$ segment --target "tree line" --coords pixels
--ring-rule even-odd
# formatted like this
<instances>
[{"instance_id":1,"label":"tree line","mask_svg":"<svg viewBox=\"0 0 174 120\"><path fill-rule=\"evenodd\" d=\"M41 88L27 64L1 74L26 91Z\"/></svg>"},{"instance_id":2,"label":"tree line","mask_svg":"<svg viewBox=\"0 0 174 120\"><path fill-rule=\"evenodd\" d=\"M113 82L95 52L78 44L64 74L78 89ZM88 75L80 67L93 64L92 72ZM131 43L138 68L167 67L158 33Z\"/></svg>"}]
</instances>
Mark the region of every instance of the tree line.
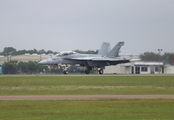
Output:
<instances>
[{"instance_id":1,"label":"tree line","mask_svg":"<svg viewBox=\"0 0 174 120\"><path fill-rule=\"evenodd\" d=\"M153 52L146 52L142 54L141 53L140 57L142 61L153 61L162 62L168 64L174 65L174 53L169 53L167 52L161 55Z\"/></svg>"},{"instance_id":2,"label":"tree line","mask_svg":"<svg viewBox=\"0 0 174 120\"><path fill-rule=\"evenodd\" d=\"M80 50L76 49L78 50L74 50L75 52L85 54L98 54L98 50L95 51L93 50L84 51Z\"/></svg>"},{"instance_id":3,"label":"tree line","mask_svg":"<svg viewBox=\"0 0 174 120\"><path fill-rule=\"evenodd\" d=\"M57 52L53 52L52 50L45 51L44 49L38 50L34 49L30 50L24 50L26 49L22 50L16 50L15 48L11 47L5 47L1 53L0 51L0 55L8 56L9 55L22 55L27 53L28 54L35 54L33 53L40 54L57 54Z\"/></svg>"},{"instance_id":4,"label":"tree line","mask_svg":"<svg viewBox=\"0 0 174 120\"><path fill-rule=\"evenodd\" d=\"M3 75L4 74L37 74L44 73L42 74L53 73L62 73L63 71L63 67L53 66L49 68L47 67L49 66L43 65L39 65L38 62L28 61L30 62L25 62L19 61L21 62L13 61L9 61L11 62L7 62L3 63L2 68ZM80 73L84 72L85 71L81 68L76 67L78 66L72 65L68 68L68 70L71 74L72 72L75 73L75 72Z\"/></svg>"},{"instance_id":5,"label":"tree line","mask_svg":"<svg viewBox=\"0 0 174 120\"><path fill-rule=\"evenodd\" d=\"M3 71L3 74L34 74L42 72L47 72L49 71L48 66L43 65L39 65L38 62L28 61L30 62L25 62L19 61L21 62L13 61L9 61L11 62L7 62L3 63L2 67Z\"/></svg>"},{"instance_id":6,"label":"tree line","mask_svg":"<svg viewBox=\"0 0 174 120\"><path fill-rule=\"evenodd\" d=\"M34 49L30 50L24 50L26 49L22 50L16 50L15 48L11 47L5 47L1 53L0 51L0 55L8 56L9 55L15 56L16 55L23 55L27 53L28 54L56 54L59 52L54 52L51 50L45 51L44 49L38 50ZM84 51L80 50L76 49L78 50L74 50L75 52L87 54L97 54L98 52L98 50L95 51L93 50Z\"/></svg>"}]
</instances>

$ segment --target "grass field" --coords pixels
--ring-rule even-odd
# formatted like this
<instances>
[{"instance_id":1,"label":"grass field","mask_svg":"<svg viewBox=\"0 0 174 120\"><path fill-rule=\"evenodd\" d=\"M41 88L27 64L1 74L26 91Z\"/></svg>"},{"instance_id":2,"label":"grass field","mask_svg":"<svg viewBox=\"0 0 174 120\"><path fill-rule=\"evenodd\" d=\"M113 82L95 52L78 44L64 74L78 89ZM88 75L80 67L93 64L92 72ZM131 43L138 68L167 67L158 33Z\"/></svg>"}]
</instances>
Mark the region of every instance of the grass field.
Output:
<instances>
[{"instance_id":1,"label":"grass field","mask_svg":"<svg viewBox=\"0 0 174 120\"><path fill-rule=\"evenodd\" d=\"M4 101L0 100L0 120L28 120L32 119L37 120L55 120L59 119L64 120L91 120L122 119L132 119L155 120L159 119L170 120L174 119L174 100L168 99L153 99L149 100L93 100L85 101L87 100L67 101L27 101ZM143 94L145 95L150 94L167 94L169 95L174 94L174 76L33 76L29 77L25 76L10 76L12 77L0 76L0 95L52 95L94 95L98 94L109 95L117 95L126 94L124 95Z\"/></svg>"},{"instance_id":2,"label":"grass field","mask_svg":"<svg viewBox=\"0 0 174 120\"><path fill-rule=\"evenodd\" d=\"M98 94L115 95L126 94L124 95L139 94L174 94L174 76L33 76L29 77L25 76L15 76L11 77L0 77L0 95L93 95Z\"/></svg>"},{"instance_id":3,"label":"grass field","mask_svg":"<svg viewBox=\"0 0 174 120\"><path fill-rule=\"evenodd\" d=\"M31 120L29 119L36 120L54 120L52 119L58 120L56 119L65 120L114 120L116 119L120 120L125 119L129 120L131 119L135 120L139 119L148 120L163 120L161 119L173 120L174 116L174 101L172 100L164 100L161 99L157 100L108 100L86 101L0 101L0 119L3 120L3 119L8 120Z\"/></svg>"}]
</instances>

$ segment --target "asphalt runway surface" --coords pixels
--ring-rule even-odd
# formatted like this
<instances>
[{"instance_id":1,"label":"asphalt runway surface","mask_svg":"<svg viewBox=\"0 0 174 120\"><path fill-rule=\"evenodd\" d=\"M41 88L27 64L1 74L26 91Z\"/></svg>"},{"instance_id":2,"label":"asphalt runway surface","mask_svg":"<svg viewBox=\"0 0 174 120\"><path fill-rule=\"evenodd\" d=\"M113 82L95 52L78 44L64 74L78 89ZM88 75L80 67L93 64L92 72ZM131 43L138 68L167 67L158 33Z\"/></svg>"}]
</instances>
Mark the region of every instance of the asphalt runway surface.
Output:
<instances>
[{"instance_id":1,"label":"asphalt runway surface","mask_svg":"<svg viewBox=\"0 0 174 120\"><path fill-rule=\"evenodd\" d=\"M118 100L125 99L125 100L142 99L174 99L174 95L30 95L28 96L0 96L0 100L109 100L113 99Z\"/></svg>"}]
</instances>

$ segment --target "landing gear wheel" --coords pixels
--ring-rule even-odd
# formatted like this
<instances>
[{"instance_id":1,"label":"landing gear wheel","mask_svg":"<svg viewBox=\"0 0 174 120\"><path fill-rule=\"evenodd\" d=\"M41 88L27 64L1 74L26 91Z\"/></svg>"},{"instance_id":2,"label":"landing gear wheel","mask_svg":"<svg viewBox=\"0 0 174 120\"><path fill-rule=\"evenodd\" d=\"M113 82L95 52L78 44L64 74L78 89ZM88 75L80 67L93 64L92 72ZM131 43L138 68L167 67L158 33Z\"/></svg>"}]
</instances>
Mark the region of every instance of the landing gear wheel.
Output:
<instances>
[{"instance_id":1,"label":"landing gear wheel","mask_svg":"<svg viewBox=\"0 0 174 120\"><path fill-rule=\"evenodd\" d=\"M68 71L65 71L64 69L63 74L68 74Z\"/></svg>"},{"instance_id":2,"label":"landing gear wheel","mask_svg":"<svg viewBox=\"0 0 174 120\"><path fill-rule=\"evenodd\" d=\"M85 73L88 74L91 72L89 70L85 70Z\"/></svg>"},{"instance_id":3,"label":"landing gear wheel","mask_svg":"<svg viewBox=\"0 0 174 120\"><path fill-rule=\"evenodd\" d=\"M103 74L104 73L103 69L101 69L97 72L99 72L99 74Z\"/></svg>"}]
</instances>

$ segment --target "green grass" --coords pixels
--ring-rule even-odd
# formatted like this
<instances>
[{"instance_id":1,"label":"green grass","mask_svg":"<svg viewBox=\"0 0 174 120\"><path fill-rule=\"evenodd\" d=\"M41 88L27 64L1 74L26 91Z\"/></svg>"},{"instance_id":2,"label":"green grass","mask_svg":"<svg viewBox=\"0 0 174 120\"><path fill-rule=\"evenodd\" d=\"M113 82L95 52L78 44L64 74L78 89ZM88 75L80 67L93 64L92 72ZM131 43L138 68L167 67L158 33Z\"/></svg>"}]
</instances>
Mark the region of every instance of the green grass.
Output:
<instances>
[{"instance_id":1,"label":"green grass","mask_svg":"<svg viewBox=\"0 0 174 120\"><path fill-rule=\"evenodd\" d=\"M122 94L126 95L137 94L174 94L174 76L10 76L12 77L1 76L0 79L0 95L93 95L98 94L102 95L103 94L114 95L118 95Z\"/></svg>"},{"instance_id":2,"label":"green grass","mask_svg":"<svg viewBox=\"0 0 174 120\"><path fill-rule=\"evenodd\" d=\"M80 120L93 120L100 119L98 120L129 119L127 120L134 119L152 120L161 119L170 119L172 120L174 117L174 101L172 100L165 100L159 99L157 100L108 100L86 101L0 101L0 119L4 120L31 120L29 119L36 120L51 120L55 119L66 120L73 120L71 119Z\"/></svg>"},{"instance_id":3,"label":"green grass","mask_svg":"<svg viewBox=\"0 0 174 120\"><path fill-rule=\"evenodd\" d=\"M174 101L170 99L158 99L154 100L93 100L85 101L87 100L71 101L11 101L4 101L0 100L0 120L40 120L55 120L53 119L70 120L74 119L77 120L92 120L125 119L134 119L153 120L160 119L169 120L174 118ZM174 76L94 76L30 76L10 76L12 77L0 76L0 95L86 95L104 94L106 95L129 94L127 95L136 94L174 94Z\"/></svg>"}]
</instances>

